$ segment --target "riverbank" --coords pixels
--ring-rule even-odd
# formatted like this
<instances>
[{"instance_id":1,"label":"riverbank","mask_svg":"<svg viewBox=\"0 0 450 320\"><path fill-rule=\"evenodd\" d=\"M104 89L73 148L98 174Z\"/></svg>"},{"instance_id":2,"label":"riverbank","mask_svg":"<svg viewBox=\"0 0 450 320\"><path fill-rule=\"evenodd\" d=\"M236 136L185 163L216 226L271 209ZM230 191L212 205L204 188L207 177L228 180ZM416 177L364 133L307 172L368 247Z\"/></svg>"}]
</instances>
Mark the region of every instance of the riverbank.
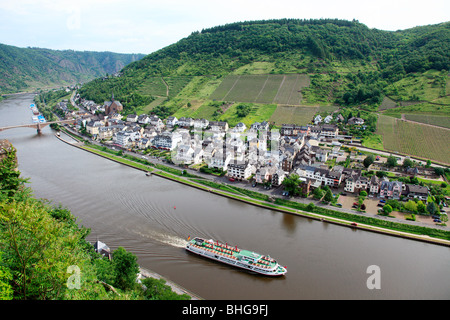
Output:
<instances>
[{"instance_id":1,"label":"riverbank","mask_svg":"<svg viewBox=\"0 0 450 320\"><path fill-rule=\"evenodd\" d=\"M142 279L143 278L149 278L149 277L157 279L162 279L166 281L166 285L170 286L172 290L176 293L180 295L185 294L191 297L191 300L204 300L204 299L189 291L177 284L172 282L158 274L154 272L140 267L139 273L138 276L138 280Z\"/></svg>"},{"instance_id":2,"label":"riverbank","mask_svg":"<svg viewBox=\"0 0 450 320\"><path fill-rule=\"evenodd\" d=\"M381 218L370 218L360 214L349 214L320 207L314 205L314 209L320 212L313 212L302 210L306 206L299 203L295 203L284 199L272 199L268 201L249 196L245 190L237 188L231 190L224 185L220 185L210 181L201 181L202 177L194 177L191 175L183 176L181 169L179 175L172 174L175 169L168 168L166 172L163 165L158 164L157 166L147 161L148 165L146 165L106 152L77 143L72 143L59 137L58 138L62 141L83 150L142 171L150 176L155 175L205 191L260 207L285 213L293 214L320 221L357 229L426 242L439 245L450 246L450 232L425 227L411 226L402 223L385 220L381 220ZM407 229L413 230L416 232L409 232L404 230ZM252 191L253 195L259 194ZM262 199L266 198L262 195Z\"/></svg>"}]
</instances>

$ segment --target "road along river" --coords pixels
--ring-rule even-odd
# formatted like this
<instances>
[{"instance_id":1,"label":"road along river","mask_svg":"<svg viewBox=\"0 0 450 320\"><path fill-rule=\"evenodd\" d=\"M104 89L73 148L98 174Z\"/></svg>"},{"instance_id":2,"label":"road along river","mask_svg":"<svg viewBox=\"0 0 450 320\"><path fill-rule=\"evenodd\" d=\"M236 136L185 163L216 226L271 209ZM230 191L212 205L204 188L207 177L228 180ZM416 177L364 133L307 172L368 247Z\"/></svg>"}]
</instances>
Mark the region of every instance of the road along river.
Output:
<instances>
[{"instance_id":1,"label":"road along river","mask_svg":"<svg viewBox=\"0 0 450 320\"><path fill-rule=\"evenodd\" d=\"M450 299L450 248L432 244L348 228L253 206L212 194L155 176L147 177L143 172L105 159L58 141L50 127L45 127L40 135L30 128L11 129L0 132L0 139L9 139L18 150L19 169L24 177L30 177L30 185L36 197L49 199L53 203L68 207L82 225L91 228L90 241L101 240L114 249L121 245L136 255L141 266L157 273L205 299L269 299L273 300L322 299ZM268 255L276 259L289 270L285 277L271 278L259 276L189 254L183 249L188 235L210 238ZM0 126L31 122L30 106L33 95L17 95L0 102Z\"/></svg>"}]
</instances>

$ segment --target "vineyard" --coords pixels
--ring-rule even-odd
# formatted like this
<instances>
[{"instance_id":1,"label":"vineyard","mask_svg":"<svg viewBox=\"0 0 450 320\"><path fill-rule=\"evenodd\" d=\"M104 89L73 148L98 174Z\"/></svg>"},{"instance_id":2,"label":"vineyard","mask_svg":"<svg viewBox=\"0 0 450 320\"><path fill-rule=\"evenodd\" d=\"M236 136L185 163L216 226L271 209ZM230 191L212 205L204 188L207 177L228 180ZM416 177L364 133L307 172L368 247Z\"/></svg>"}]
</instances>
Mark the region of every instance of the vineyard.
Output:
<instances>
[{"instance_id":1,"label":"vineyard","mask_svg":"<svg viewBox=\"0 0 450 320\"><path fill-rule=\"evenodd\" d=\"M422 123L427 124L438 126L450 129L450 117L446 116L433 115L421 114L405 114L405 119L409 120Z\"/></svg>"},{"instance_id":2,"label":"vineyard","mask_svg":"<svg viewBox=\"0 0 450 320\"><path fill-rule=\"evenodd\" d=\"M429 159L448 164L450 163L450 150L449 146L450 136L450 130L436 127L409 122L383 115L379 115L378 122L378 132L383 138L384 150L393 151L405 154Z\"/></svg>"},{"instance_id":3,"label":"vineyard","mask_svg":"<svg viewBox=\"0 0 450 320\"><path fill-rule=\"evenodd\" d=\"M301 74L288 74L286 75L231 75L226 77L209 98L213 100L243 102L271 104L273 103L277 104L300 105L302 100L301 89L309 85L309 76Z\"/></svg>"}]
</instances>

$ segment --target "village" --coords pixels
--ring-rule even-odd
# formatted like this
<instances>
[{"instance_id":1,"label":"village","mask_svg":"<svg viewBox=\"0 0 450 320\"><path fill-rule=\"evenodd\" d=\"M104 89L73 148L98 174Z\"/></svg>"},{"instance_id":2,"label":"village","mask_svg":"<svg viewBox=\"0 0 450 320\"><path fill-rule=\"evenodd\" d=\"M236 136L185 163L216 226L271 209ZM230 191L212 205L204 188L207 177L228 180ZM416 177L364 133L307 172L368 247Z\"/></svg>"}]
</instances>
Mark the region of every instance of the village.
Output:
<instances>
[{"instance_id":1,"label":"village","mask_svg":"<svg viewBox=\"0 0 450 320\"><path fill-rule=\"evenodd\" d=\"M445 224L448 198L442 195L434 184L423 183L430 181L441 187L447 187L445 182L439 183L441 177L431 165L405 157L393 155L388 156L375 150L364 150L358 147L358 142L354 137L341 134L336 123L344 121L339 113L322 118L319 114L307 125L284 124L277 128L265 121L252 123L249 128L242 122L231 128L227 122L202 119L168 117L162 120L156 115L133 115L122 116L123 105L112 96L110 100L101 105L79 98L77 106L85 113L78 112L75 130L95 141L115 149L137 152L144 160L149 157L162 159L167 163L209 174L226 183L240 183L246 187L287 197L296 197L300 199L315 199L348 211L399 216L409 220L418 220L433 224ZM75 111L67 107L66 102L59 102L56 107L66 118L75 116ZM346 125L364 127L364 119L353 117L348 120ZM284 179L295 179L298 188L290 189Z\"/></svg>"}]
</instances>

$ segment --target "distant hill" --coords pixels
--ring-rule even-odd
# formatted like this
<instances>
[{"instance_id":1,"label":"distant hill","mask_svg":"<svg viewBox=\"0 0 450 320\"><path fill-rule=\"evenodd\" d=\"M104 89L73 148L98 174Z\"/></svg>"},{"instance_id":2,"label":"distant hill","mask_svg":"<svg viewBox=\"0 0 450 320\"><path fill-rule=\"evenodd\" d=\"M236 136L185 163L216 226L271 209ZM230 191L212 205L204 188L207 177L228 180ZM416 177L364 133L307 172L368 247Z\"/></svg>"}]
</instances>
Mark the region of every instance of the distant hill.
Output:
<instances>
[{"instance_id":1,"label":"distant hill","mask_svg":"<svg viewBox=\"0 0 450 320\"><path fill-rule=\"evenodd\" d=\"M85 82L109 74L114 74L130 63L138 60L146 55L140 54L123 54L108 52L100 52L64 50L63 51L37 48L21 48L4 44L0 44L0 93L6 93L24 91L32 89L72 84L79 82Z\"/></svg>"},{"instance_id":2,"label":"distant hill","mask_svg":"<svg viewBox=\"0 0 450 320\"><path fill-rule=\"evenodd\" d=\"M197 111L211 103L218 94L212 94L224 80L231 81L230 75L274 75L303 74L309 77L310 81L303 79L297 91L302 93L299 105L334 105L363 107L369 110L376 110L381 104L387 92L399 99L423 99L406 90L403 96L396 86L398 82L415 74L422 74L434 69L435 83L445 83L439 96L447 96L445 85L450 67L450 23L424 26L394 32L372 29L356 21L329 19L309 20L282 19L274 20L240 22L202 30L126 66L120 78L97 79L85 85L80 92L83 97L103 102L114 90L115 98L121 101L128 112L151 111L162 116L178 113L199 115L204 114L216 119L219 113ZM243 94L232 95L242 97L241 102L248 102L244 96L247 89L230 86L235 90L242 90ZM270 76L264 84L282 81ZM153 104L156 96L165 97L157 105ZM415 79L429 79L429 76Z\"/></svg>"}]
</instances>

